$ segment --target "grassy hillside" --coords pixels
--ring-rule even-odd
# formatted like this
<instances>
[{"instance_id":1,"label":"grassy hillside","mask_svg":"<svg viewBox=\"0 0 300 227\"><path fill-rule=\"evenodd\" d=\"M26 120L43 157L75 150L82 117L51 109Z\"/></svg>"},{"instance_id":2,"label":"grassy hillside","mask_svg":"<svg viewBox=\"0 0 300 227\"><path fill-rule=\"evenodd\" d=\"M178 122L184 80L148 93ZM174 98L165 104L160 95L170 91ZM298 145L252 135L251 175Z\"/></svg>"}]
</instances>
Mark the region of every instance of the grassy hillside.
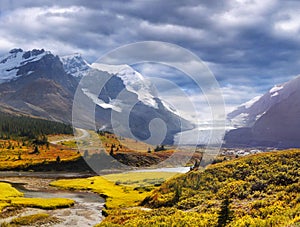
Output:
<instances>
[{"instance_id":1,"label":"grassy hillside","mask_svg":"<svg viewBox=\"0 0 300 227\"><path fill-rule=\"evenodd\" d=\"M192 171L186 174L178 176L169 180L156 190L141 203L149 209L143 209L139 208L133 209L114 210L99 226L219 226L267 226L300 226L300 150L290 150L270 153L264 153L241 158L209 166L205 171Z\"/></svg>"},{"instance_id":2,"label":"grassy hillside","mask_svg":"<svg viewBox=\"0 0 300 227\"><path fill-rule=\"evenodd\" d=\"M75 150L59 145L45 144L47 145L34 145L29 142L22 142L14 140L0 140L0 170L27 169L41 164L45 165L53 163L63 163L73 161L75 161L80 158L80 154Z\"/></svg>"},{"instance_id":3,"label":"grassy hillside","mask_svg":"<svg viewBox=\"0 0 300 227\"><path fill-rule=\"evenodd\" d=\"M73 163L80 159L80 154L77 150L61 145L50 144L48 141L48 135L59 135L70 136L73 134L73 130L71 126L63 123L50 121L42 119L19 115L4 113L0 112L0 170L32 170L37 168L43 171L43 166L55 167L54 169L60 168L66 163L72 162ZM86 169L86 167L80 169Z\"/></svg>"},{"instance_id":4,"label":"grassy hillside","mask_svg":"<svg viewBox=\"0 0 300 227\"><path fill-rule=\"evenodd\" d=\"M192 166L196 160L200 160L203 153L201 149L198 149L187 163L187 156L190 156L194 148L192 147L187 147L178 149L174 146L162 146L165 148L161 150L156 150L156 146L149 145L143 142L134 140L129 138L121 137L111 133L99 131L97 134L92 131L88 131L93 141L99 140L99 148L105 148L99 152L99 149L92 148L88 149L89 143L85 139L76 141L76 139L68 135L52 135L48 137L50 141L55 141L62 140L56 144L58 144L70 148L75 149L79 146L81 150L84 150L82 154L84 158L93 168L95 172L111 169L120 169L124 168L123 163L127 166L142 167L150 167L159 164L168 159L167 163L169 167L185 165ZM101 160L101 165L99 165L99 160ZM172 155L172 159L169 159Z\"/></svg>"}]
</instances>

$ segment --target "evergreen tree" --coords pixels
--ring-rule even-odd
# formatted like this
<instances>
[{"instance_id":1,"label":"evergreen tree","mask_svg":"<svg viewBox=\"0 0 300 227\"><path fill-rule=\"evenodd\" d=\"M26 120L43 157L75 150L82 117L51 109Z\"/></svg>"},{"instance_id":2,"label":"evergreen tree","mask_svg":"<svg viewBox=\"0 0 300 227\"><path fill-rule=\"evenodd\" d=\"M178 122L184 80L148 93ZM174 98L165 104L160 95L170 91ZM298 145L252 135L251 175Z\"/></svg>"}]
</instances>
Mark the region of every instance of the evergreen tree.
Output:
<instances>
[{"instance_id":1,"label":"evergreen tree","mask_svg":"<svg viewBox=\"0 0 300 227\"><path fill-rule=\"evenodd\" d=\"M228 223L232 221L232 212L229 207L231 202L227 196L222 202L221 205L221 209L218 214L218 227L223 227L227 225Z\"/></svg>"},{"instance_id":2,"label":"evergreen tree","mask_svg":"<svg viewBox=\"0 0 300 227\"><path fill-rule=\"evenodd\" d=\"M177 185L175 187L175 191L174 195L173 202L176 203L178 202L182 193L182 189L181 186Z\"/></svg>"},{"instance_id":3,"label":"evergreen tree","mask_svg":"<svg viewBox=\"0 0 300 227\"><path fill-rule=\"evenodd\" d=\"M29 139L40 144L46 144L48 143L46 135L53 134L72 134L73 131L71 126L63 123L50 121L42 119L33 118L22 116L16 116L5 113L0 112L0 139L6 139L22 137Z\"/></svg>"},{"instance_id":4,"label":"evergreen tree","mask_svg":"<svg viewBox=\"0 0 300 227\"><path fill-rule=\"evenodd\" d=\"M114 146L111 146L110 152L110 156L113 156L113 150L114 152L113 147Z\"/></svg>"},{"instance_id":5,"label":"evergreen tree","mask_svg":"<svg viewBox=\"0 0 300 227\"><path fill-rule=\"evenodd\" d=\"M38 147L39 146L35 146L34 151L33 150L32 154L39 154L40 153Z\"/></svg>"}]
</instances>

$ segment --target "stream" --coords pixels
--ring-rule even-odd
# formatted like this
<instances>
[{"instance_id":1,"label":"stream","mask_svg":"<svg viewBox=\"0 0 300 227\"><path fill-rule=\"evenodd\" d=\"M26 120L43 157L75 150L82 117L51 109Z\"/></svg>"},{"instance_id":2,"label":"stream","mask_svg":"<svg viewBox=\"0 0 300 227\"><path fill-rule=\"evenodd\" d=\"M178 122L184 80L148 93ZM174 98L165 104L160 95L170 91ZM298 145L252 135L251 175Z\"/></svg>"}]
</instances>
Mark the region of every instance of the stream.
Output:
<instances>
[{"instance_id":1,"label":"stream","mask_svg":"<svg viewBox=\"0 0 300 227\"><path fill-rule=\"evenodd\" d=\"M0 182L10 183L14 187L21 192L24 193L24 197L31 198L68 198L75 201L75 205L72 207L53 210L44 210L36 208L23 208L7 218L0 218L0 227L2 222L10 222L13 218L40 213L47 213L54 217L58 218L60 222L48 224L43 226L59 227L74 226L86 227L93 226L99 223L103 220L102 212L101 212L104 207L105 200L98 195L90 192L62 190L51 186L49 186L50 182L59 179L67 179L87 177L93 176L94 175L89 173L51 172L29 172L7 171L0 171ZM174 168L142 169L134 170L132 171L143 172L178 172L183 173L189 171L189 167L176 167Z\"/></svg>"},{"instance_id":2,"label":"stream","mask_svg":"<svg viewBox=\"0 0 300 227\"><path fill-rule=\"evenodd\" d=\"M0 221L0 225L4 222L10 222L13 218L23 216L39 213L47 213L52 216L57 217L60 221L59 223L44 225L42 226L52 226L56 227L75 226L85 227L92 226L96 224L100 223L103 218L101 212L104 206L104 199L98 195L94 193L88 192L82 192L62 190L49 186L49 183L54 180L47 178L29 177L6 177L0 176L0 182L4 182L9 183L19 191L24 193L24 197L31 198L35 197L40 198L67 198L75 200L75 205L72 207L53 210L45 210L34 208L23 208L21 212L7 218L2 218Z\"/></svg>"}]
</instances>

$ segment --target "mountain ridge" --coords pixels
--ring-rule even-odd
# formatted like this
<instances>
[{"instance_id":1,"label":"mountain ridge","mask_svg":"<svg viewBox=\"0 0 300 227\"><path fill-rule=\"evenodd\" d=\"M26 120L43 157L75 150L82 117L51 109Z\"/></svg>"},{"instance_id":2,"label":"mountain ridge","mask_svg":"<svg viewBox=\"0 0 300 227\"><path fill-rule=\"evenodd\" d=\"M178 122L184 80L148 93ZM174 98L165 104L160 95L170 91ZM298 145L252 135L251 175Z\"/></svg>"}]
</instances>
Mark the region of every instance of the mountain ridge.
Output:
<instances>
[{"instance_id":1,"label":"mountain ridge","mask_svg":"<svg viewBox=\"0 0 300 227\"><path fill-rule=\"evenodd\" d=\"M84 94L87 98L83 104L83 110L81 114L84 114L84 109L88 103L92 103L96 104L96 122L99 127L107 126L107 129L112 129L111 121L111 117L112 112L116 111L116 105L123 105L123 108L128 108L126 103L134 103L133 110L130 114L130 127L136 137L145 139L150 136L148 125L152 119L159 118L168 123L168 127L165 143L169 144L173 142L174 135L184 129L193 127L192 124L179 116L166 107L157 95L153 85L139 73L129 66L125 65L118 66L110 65L90 64L82 58L81 54L74 54L60 57L42 49L40 50L24 51L21 49L13 49L6 55L0 58L0 104L7 107L7 111L12 112L12 110L34 116L61 122L72 123L72 107L74 95L82 79L92 75L91 71L102 79L93 81L80 88L82 93L86 89ZM97 86L101 85L104 77L108 78L100 94L93 93L88 97L87 92L90 86ZM126 98L118 94L126 94ZM93 99L91 95L96 95Z\"/></svg>"},{"instance_id":2,"label":"mountain ridge","mask_svg":"<svg viewBox=\"0 0 300 227\"><path fill-rule=\"evenodd\" d=\"M226 144L232 146L268 146L281 148L294 147L300 147L300 90L300 76L280 85L276 85L266 93L252 102L247 108L245 104L240 106L228 115L229 120L236 124L237 128L228 132L225 136Z\"/></svg>"}]
</instances>

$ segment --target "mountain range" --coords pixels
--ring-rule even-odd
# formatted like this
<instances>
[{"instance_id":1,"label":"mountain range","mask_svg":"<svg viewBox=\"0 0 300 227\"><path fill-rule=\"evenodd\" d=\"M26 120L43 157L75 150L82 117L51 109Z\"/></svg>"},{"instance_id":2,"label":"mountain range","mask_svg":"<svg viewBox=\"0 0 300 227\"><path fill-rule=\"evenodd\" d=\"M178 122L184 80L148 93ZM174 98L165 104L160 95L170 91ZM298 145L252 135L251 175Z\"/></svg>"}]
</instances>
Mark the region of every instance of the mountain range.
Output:
<instances>
[{"instance_id":1,"label":"mountain range","mask_svg":"<svg viewBox=\"0 0 300 227\"><path fill-rule=\"evenodd\" d=\"M68 123L72 123L72 108L75 92L80 93L84 100L80 105L81 115L88 116L87 111L88 107L95 105L95 113L96 127L111 131L115 128L120 136L133 137L152 143L146 140L152 136L150 128L154 125L158 133L165 134L165 138L161 143L172 144L176 134L181 131L192 129L194 125L181 117L163 100L159 98L152 83L128 65L108 65L96 63L90 64L79 54L73 54L66 56L57 56L48 51L34 49L26 52L21 49L13 49L0 58L0 103L1 111L16 115L24 115L31 116ZM266 146L283 148L288 147L300 147L300 76L281 85L276 85L265 94L255 98L241 105L227 115L228 119L236 129L227 132L224 139L226 146ZM124 119L124 113L130 107L129 119ZM166 123L166 129L163 128L160 121L152 121L159 119ZM91 77L93 74L92 80L86 80L83 84L82 79ZM101 91L97 93L97 87L103 84ZM111 117L115 118L113 123Z\"/></svg>"},{"instance_id":2,"label":"mountain range","mask_svg":"<svg viewBox=\"0 0 300 227\"><path fill-rule=\"evenodd\" d=\"M69 123L72 123L72 108L74 96L76 90L85 97L85 101L81 104L82 114L84 117L86 109L93 104L96 106L95 111L95 118L97 127L112 131L113 127L111 120L111 116L119 116L126 109L129 104L133 105L128 120L131 133L126 128L127 122L118 121L118 132L123 136L136 137L142 140L147 140L151 135L149 128L149 124L155 119L160 119L166 123L166 133L165 138L161 143L168 144L172 144L175 134L181 131L193 128L193 124L182 118L172 111L172 108L159 98L152 83L128 65L114 65L94 64L90 65L80 54L74 54L66 56L56 56L48 51L35 49L28 51L24 51L21 49L13 49L0 58L0 101L1 111L13 114L26 115L32 116ZM87 78L92 75L94 76L89 84L79 83L83 78ZM92 88L101 84L105 84L99 94Z\"/></svg>"},{"instance_id":3,"label":"mountain range","mask_svg":"<svg viewBox=\"0 0 300 227\"><path fill-rule=\"evenodd\" d=\"M283 84L275 86L262 96L256 97L246 103L241 105L232 112L228 114L228 118L236 129L229 131L224 138L228 146L267 146L280 148L295 147L300 147L300 77L297 77Z\"/></svg>"}]
</instances>

